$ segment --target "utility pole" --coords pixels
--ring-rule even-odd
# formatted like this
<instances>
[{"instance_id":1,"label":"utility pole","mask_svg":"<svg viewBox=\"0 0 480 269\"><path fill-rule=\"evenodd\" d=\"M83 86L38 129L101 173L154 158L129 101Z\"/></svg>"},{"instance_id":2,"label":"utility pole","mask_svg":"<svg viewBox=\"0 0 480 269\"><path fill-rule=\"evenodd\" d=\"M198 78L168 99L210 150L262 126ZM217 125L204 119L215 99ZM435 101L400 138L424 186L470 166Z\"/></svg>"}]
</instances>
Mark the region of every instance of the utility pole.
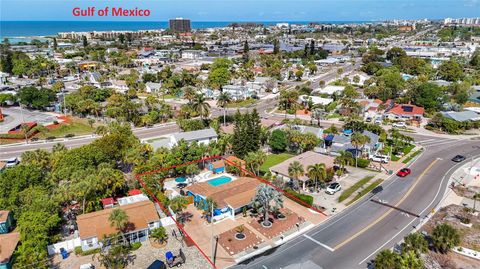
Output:
<instances>
[{"instance_id":1,"label":"utility pole","mask_svg":"<svg viewBox=\"0 0 480 269\"><path fill-rule=\"evenodd\" d=\"M214 210L214 204L212 201L211 206L211 237L212 249L211 258L213 263L215 264L215 260L214 256L215 252L215 245L213 224Z\"/></svg>"}]
</instances>

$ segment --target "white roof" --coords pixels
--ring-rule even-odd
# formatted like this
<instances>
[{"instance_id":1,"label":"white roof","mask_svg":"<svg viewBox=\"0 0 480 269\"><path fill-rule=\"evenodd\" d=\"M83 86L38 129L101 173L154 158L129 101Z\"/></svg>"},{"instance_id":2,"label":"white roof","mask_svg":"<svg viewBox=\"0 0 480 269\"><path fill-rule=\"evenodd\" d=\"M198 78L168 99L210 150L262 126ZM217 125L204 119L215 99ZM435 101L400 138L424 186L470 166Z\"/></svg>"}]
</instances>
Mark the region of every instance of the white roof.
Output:
<instances>
[{"instance_id":1,"label":"white roof","mask_svg":"<svg viewBox=\"0 0 480 269\"><path fill-rule=\"evenodd\" d=\"M323 88L319 88L314 90L315 92L319 92L325 94L327 94L331 95L337 92L340 92L344 90L345 88L345 86L335 86L329 85Z\"/></svg>"},{"instance_id":2,"label":"white roof","mask_svg":"<svg viewBox=\"0 0 480 269\"><path fill-rule=\"evenodd\" d=\"M313 96L301 95L299 99L301 100L299 101L307 100L307 102L310 98L314 104L328 105L334 101L332 98L324 98L317 96Z\"/></svg>"},{"instance_id":3,"label":"white roof","mask_svg":"<svg viewBox=\"0 0 480 269\"><path fill-rule=\"evenodd\" d=\"M117 199L118 204L122 206L123 205L131 204L134 203L144 201L146 201L150 199L144 194L137 194L139 195L135 195L124 197Z\"/></svg>"}]
</instances>

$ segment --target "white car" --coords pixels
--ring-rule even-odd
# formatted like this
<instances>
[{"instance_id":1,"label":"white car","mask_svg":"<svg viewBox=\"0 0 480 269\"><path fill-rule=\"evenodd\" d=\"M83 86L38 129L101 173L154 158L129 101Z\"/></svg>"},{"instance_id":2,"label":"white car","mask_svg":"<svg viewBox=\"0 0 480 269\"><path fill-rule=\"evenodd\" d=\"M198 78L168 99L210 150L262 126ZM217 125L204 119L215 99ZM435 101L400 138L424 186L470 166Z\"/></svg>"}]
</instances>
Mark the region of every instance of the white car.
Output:
<instances>
[{"instance_id":1,"label":"white car","mask_svg":"<svg viewBox=\"0 0 480 269\"><path fill-rule=\"evenodd\" d=\"M331 184L327 187L326 192L326 193L332 195L341 190L341 185L338 183L336 182Z\"/></svg>"},{"instance_id":2,"label":"white car","mask_svg":"<svg viewBox=\"0 0 480 269\"><path fill-rule=\"evenodd\" d=\"M10 158L12 159L8 159L6 162L6 166L7 168L17 166L15 165L19 164L19 162L18 158Z\"/></svg>"},{"instance_id":3,"label":"white car","mask_svg":"<svg viewBox=\"0 0 480 269\"><path fill-rule=\"evenodd\" d=\"M382 119L380 118L376 118L374 123L379 125L382 124Z\"/></svg>"},{"instance_id":4,"label":"white car","mask_svg":"<svg viewBox=\"0 0 480 269\"><path fill-rule=\"evenodd\" d=\"M392 124L393 127L398 128L406 128L407 126L405 122L396 122Z\"/></svg>"},{"instance_id":5,"label":"white car","mask_svg":"<svg viewBox=\"0 0 480 269\"><path fill-rule=\"evenodd\" d=\"M388 163L390 159L389 156L384 155L380 155L376 154L378 155L369 155L369 160L377 162L386 163Z\"/></svg>"}]
</instances>

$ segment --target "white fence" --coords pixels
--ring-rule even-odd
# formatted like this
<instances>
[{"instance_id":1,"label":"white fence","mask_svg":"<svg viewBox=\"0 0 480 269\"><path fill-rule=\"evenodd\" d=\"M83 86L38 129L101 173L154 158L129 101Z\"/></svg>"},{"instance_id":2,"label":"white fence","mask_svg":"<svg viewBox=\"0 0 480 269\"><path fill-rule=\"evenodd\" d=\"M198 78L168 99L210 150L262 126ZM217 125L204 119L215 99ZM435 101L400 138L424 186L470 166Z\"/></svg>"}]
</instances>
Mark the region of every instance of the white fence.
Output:
<instances>
[{"instance_id":1,"label":"white fence","mask_svg":"<svg viewBox=\"0 0 480 269\"><path fill-rule=\"evenodd\" d=\"M74 250L76 246L81 246L81 240L80 238L77 238L73 239L56 243L52 245L48 245L47 248L49 256L50 255L58 254L60 253L60 249L63 248L69 252Z\"/></svg>"}]
</instances>

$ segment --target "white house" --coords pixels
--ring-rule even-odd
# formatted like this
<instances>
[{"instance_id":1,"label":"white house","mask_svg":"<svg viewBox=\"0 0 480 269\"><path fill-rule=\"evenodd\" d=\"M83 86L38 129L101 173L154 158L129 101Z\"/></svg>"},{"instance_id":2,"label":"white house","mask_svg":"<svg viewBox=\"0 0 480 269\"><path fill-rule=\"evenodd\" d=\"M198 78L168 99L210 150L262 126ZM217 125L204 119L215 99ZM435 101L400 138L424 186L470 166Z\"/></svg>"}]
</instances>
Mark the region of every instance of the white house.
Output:
<instances>
[{"instance_id":1,"label":"white house","mask_svg":"<svg viewBox=\"0 0 480 269\"><path fill-rule=\"evenodd\" d=\"M304 102L308 103L310 99L314 105L320 104L321 105L327 105L333 102L334 100L331 98L324 98L317 96L312 96L302 95L300 96L298 101L304 103Z\"/></svg>"},{"instance_id":2,"label":"white house","mask_svg":"<svg viewBox=\"0 0 480 269\"><path fill-rule=\"evenodd\" d=\"M148 93L152 93L159 92L161 88L162 84L161 83L147 82L145 85L145 91Z\"/></svg>"},{"instance_id":3,"label":"white house","mask_svg":"<svg viewBox=\"0 0 480 269\"><path fill-rule=\"evenodd\" d=\"M172 146L178 144L179 140L183 140L189 143L196 141L197 143L202 144L208 145L209 143L213 141L217 141L218 137L218 136L214 129L213 128L210 128L206 129L187 132L182 132L176 133L172 135L171 136L170 142Z\"/></svg>"},{"instance_id":4,"label":"white house","mask_svg":"<svg viewBox=\"0 0 480 269\"><path fill-rule=\"evenodd\" d=\"M332 95L336 93L341 93L345 88L345 86L339 86L327 85L326 87L322 88L318 88L313 91L314 92L318 92L322 94L325 94Z\"/></svg>"},{"instance_id":5,"label":"white house","mask_svg":"<svg viewBox=\"0 0 480 269\"><path fill-rule=\"evenodd\" d=\"M204 56L205 52L200 50L185 50L181 51L181 58L184 59L189 59L193 60L198 59Z\"/></svg>"}]
</instances>

